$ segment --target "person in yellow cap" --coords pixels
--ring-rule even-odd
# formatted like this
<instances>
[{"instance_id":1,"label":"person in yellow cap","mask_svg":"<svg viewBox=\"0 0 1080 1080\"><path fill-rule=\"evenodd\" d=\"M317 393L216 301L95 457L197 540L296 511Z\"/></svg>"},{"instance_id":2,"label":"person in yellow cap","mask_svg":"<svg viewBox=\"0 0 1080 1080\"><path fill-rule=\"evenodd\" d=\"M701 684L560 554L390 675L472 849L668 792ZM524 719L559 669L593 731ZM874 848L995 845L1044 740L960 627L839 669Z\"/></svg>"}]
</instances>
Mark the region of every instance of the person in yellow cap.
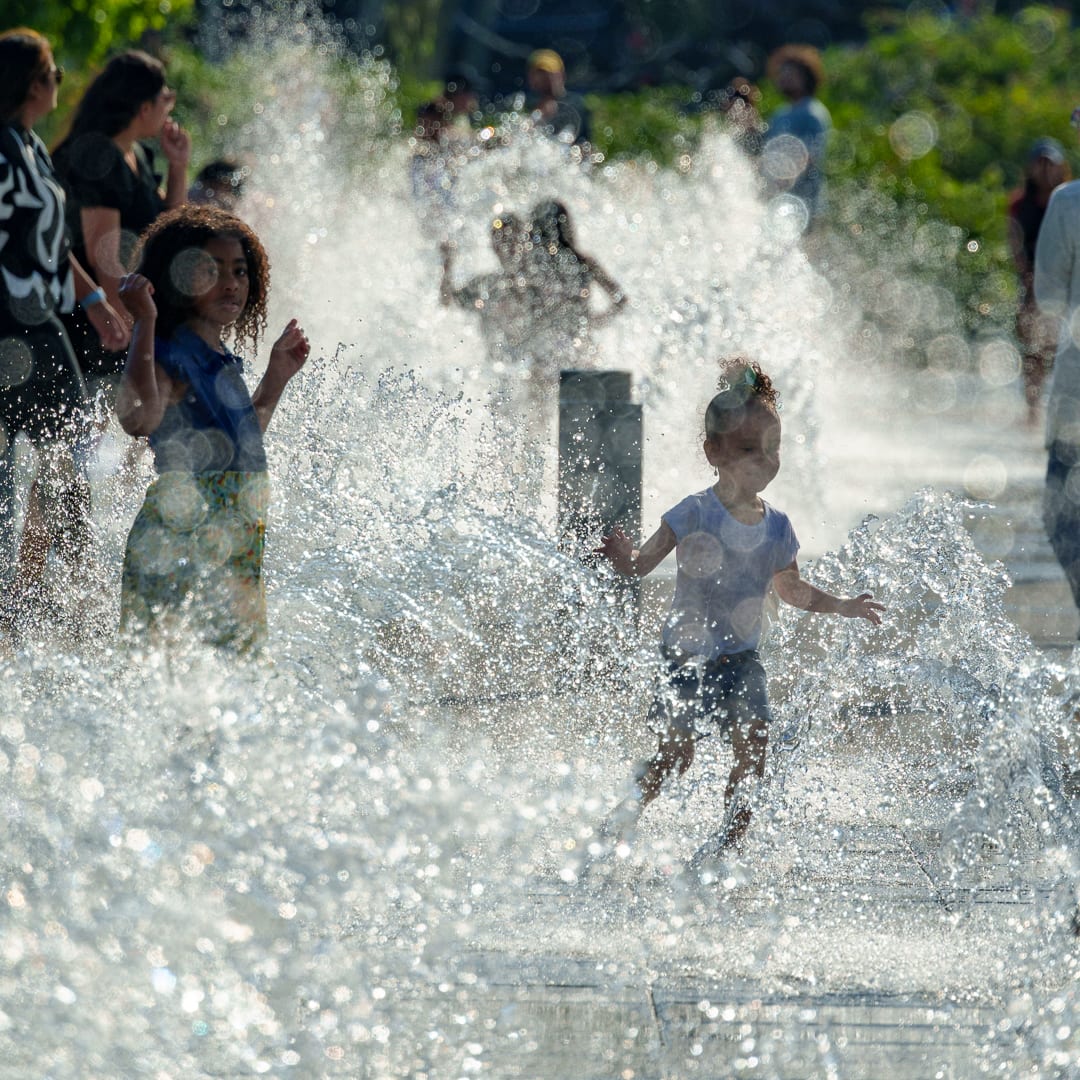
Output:
<instances>
[{"instance_id":1,"label":"person in yellow cap","mask_svg":"<svg viewBox=\"0 0 1080 1080\"><path fill-rule=\"evenodd\" d=\"M539 130L570 144L589 142L589 115L583 100L579 95L567 92L564 62L558 53L550 49L539 49L530 55L527 71L527 83L530 94L529 108L534 125Z\"/></svg>"}]
</instances>

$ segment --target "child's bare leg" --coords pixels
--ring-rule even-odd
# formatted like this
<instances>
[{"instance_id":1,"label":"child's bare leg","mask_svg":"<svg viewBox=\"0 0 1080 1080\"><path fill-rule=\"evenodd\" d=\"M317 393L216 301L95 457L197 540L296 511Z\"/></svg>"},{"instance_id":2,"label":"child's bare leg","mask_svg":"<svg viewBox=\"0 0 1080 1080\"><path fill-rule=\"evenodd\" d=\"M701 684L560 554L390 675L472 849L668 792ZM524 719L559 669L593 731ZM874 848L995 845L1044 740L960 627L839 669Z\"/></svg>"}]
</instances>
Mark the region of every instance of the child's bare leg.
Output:
<instances>
[{"instance_id":1,"label":"child's bare leg","mask_svg":"<svg viewBox=\"0 0 1080 1080\"><path fill-rule=\"evenodd\" d=\"M641 807L648 805L659 793L666 778L677 769L680 776L684 773L692 763L694 755L694 739L692 733L670 727L662 737L657 751L647 763L644 772L638 777L638 785L641 792Z\"/></svg>"},{"instance_id":2,"label":"child's bare leg","mask_svg":"<svg viewBox=\"0 0 1080 1080\"><path fill-rule=\"evenodd\" d=\"M765 760L767 745L767 727L763 718L753 716L740 718L732 727L731 735L734 761L725 790L725 809L729 806L737 788L745 778L752 775L760 779L764 774ZM752 817L749 804L738 808L732 820L727 839L727 843L738 843L748 828Z\"/></svg>"},{"instance_id":3,"label":"child's bare leg","mask_svg":"<svg viewBox=\"0 0 1080 1080\"><path fill-rule=\"evenodd\" d=\"M621 801L601 829L600 834L626 840L631 834L642 811L659 793L666 778L677 769L680 775L690 766L694 755L694 740L692 734L670 726L662 737L656 753L639 767L635 775L635 791Z\"/></svg>"},{"instance_id":4,"label":"child's bare leg","mask_svg":"<svg viewBox=\"0 0 1080 1080\"><path fill-rule=\"evenodd\" d=\"M36 478L32 484L28 497L23 532L17 562L18 569L16 579L20 584L22 592L31 584L35 584L43 578L47 562L50 538L41 509L39 483Z\"/></svg>"},{"instance_id":5,"label":"child's bare leg","mask_svg":"<svg viewBox=\"0 0 1080 1080\"><path fill-rule=\"evenodd\" d=\"M24 547L28 568L38 581L42 577L49 549L53 548L74 575L84 571L92 542L89 482L76 468L69 446L57 445L42 455L42 469L32 491L31 508L35 513L28 516L28 525Z\"/></svg>"}]
</instances>

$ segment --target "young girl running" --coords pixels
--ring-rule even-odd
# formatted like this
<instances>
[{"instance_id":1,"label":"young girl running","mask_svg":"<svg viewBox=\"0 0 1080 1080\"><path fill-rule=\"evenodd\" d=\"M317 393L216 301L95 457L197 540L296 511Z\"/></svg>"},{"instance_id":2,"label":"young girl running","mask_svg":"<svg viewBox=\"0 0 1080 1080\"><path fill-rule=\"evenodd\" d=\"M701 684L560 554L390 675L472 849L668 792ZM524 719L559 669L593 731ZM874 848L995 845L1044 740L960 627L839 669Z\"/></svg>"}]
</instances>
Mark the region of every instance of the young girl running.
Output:
<instances>
[{"instance_id":1,"label":"young girl running","mask_svg":"<svg viewBox=\"0 0 1080 1080\"><path fill-rule=\"evenodd\" d=\"M678 562L675 596L662 632L662 651L668 674L649 711L649 726L663 728L657 753L639 770L636 794L623 809L632 817L654 799L673 770L683 774L693 761L695 741L709 720L731 741L735 759L725 790L725 807L730 807L738 785L746 776L763 776L770 716L764 671L757 654L765 598L771 583L782 600L804 610L862 618L877 626L883 606L866 593L848 599L832 596L801 579L796 559L799 545L789 519L758 495L778 474L781 429L776 390L758 364L735 358L724 363L719 391L706 409L704 453L717 475L715 486L689 496L663 515L661 526L638 550L618 527L596 549L623 576L646 576L675 548ZM740 799L723 840L725 846L739 843L750 822L750 805Z\"/></svg>"},{"instance_id":2,"label":"young girl running","mask_svg":"<svg viewBox=\"0 0 1080 1080\"><path fill-rule=\"evenodd\" d=\"M270 264L262 245L247 224L214 206L184 206L162 216L144 233L138 272L123 278L120 295L136 321L118 396L117 413L124 430L134 436L148 436L158 473L130 532L124 558L121 601L122 628L157 627L165 615L190 622L204 641L246 651L265 637L266 621L262 560L269 485L263 436L287 382L305 365L310 343L294 318L274 344L266 372L252 396L242 378L242 361L223 344L228 335L255 348L265 326Z\"/></svg>"}]
</instances>

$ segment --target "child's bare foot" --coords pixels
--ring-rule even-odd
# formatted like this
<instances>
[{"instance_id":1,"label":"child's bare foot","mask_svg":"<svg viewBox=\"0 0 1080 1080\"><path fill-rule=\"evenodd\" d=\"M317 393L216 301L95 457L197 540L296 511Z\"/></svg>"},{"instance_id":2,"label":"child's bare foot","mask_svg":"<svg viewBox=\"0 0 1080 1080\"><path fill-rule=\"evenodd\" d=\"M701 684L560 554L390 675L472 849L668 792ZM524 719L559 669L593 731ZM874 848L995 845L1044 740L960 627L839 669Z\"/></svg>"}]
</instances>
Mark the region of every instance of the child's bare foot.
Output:
<instances>
[{"instance_id":1,"label":"child's bare foot","mask_svg":"<svg viewBox=\"0 0 1080 1080\"><path fill-rule=\"evenodd\" d=\"M731 850L740 850L751 821L751 811L749 806L743 805L734 811L721 839L718 850L722 851Z\"/></svg>"},{"instance_id":2,"label":"child's bare foot","mask_svg":"<svg viewBox=\"0 0 1080 1080\"><path fill-rule=\"evenodd\" d=\"M599 833L601 840L617 845L632 841L638 820L645 805L639 779L635 779L632 789L615 807L600 826Z\"/></svg>"},{"instance_id":3,"label":"child's bare foot","mask_svg":"<svg viewBox=\"0 0 1080 1080\"><path fill-rule=\"evenodd\" d=\"M711 861L741 852L743 840L749 828L752 816L751 808L744 800L740 800L733 809L729 809L724 825L705 842L687 863L687 869L696 873L703 872Z\"/></svg>"}]
</instances>

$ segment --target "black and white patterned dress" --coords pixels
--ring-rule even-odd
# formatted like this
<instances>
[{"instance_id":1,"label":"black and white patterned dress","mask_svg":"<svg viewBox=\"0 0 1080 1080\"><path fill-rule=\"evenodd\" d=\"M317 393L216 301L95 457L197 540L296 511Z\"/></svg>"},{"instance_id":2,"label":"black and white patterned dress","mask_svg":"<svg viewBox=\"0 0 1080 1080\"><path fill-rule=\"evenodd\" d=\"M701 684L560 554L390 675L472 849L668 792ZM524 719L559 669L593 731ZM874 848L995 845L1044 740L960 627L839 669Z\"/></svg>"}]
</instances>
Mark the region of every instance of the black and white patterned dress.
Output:
<instances>
[{"instance_id":1,"label":"black and white patterned dress","mask_svg":"<svg viewBox=\"0 0 1080 1080\"><path fill-rule=\"evenodd\" d=\"M18 542L15 529L16 481L15 455L16 435L23 432L35 446L49 452L48 480L39 484L39 506L48 530L72 551L86 547L90 489L76 467L74 453L85 403L85 387L74 353L57 313L73 308L75 296L64 214L64 196L42 141L31 132L8 124L0 127L0 584L5 585L13 575ZM5 603L0 609L0 617L9 614Z\"/></svg>"},{"instance_id":2,"label":"black and white patterned dress","mask_svg":"<svg viewBox=\"0 0 1080 1080\"><path fill-rule=\"evenodd\" d=\"M69 240L65 222L63 189L55 177L46 147L34 133L9 124L0 128L0 419L2 443L10 442L20 430L35 441L57 438L68 429L83 407L86 392L70 343L56 315L73 310L75 299Z\"/></svg>"}]
</instances>

